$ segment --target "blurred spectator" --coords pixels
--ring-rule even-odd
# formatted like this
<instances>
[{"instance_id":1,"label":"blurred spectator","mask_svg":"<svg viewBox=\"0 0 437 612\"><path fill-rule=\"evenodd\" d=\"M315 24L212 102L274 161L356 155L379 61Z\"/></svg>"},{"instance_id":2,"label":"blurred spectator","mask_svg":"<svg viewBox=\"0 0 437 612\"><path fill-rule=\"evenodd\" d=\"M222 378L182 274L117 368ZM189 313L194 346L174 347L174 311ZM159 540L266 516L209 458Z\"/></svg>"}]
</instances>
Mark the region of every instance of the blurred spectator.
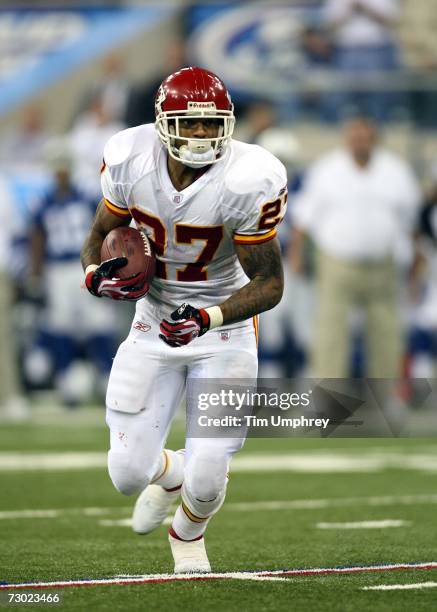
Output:
<instances>
[{"instance_id":1,"label":"blurred spectator","mask_svg":"<svg viewBox=\"0 0 437 612\"><path fill-rule=\"evenodd\" d=\"M311 78L308 82L315 86L313 90L308 89L302 94L300 104L301 110L306 116L309 112L318 119L321 118L329 119L329 114L330 110L329 105L330 98L324 93L317 89L317 83L324 84L330 76L332 67L332 57L333 51L331 42L325 30L321 28L313 26L309 26L304 29L301 35L301 48L305 62L305 71L310 74Z\"/></svg>"},{"instance_id":2,"label":"blurred spectator","mask_svg":"<svg viewBox=\"0 0 437 612\"><path fill-rule=\"evenodd\" d=\"M420 246L425 270L413 295L414 302L410 320L411 327L409 343L408 375L413 378L434 378L436 374L437 354L437 172L435 172L434 183L429 193L420 215L419 234Z\"/></svg>"},{"instance_id":3,"label":"blurred spectator","mask_svg":"<svg viewBox=\"0 0 437 612\"><path fill-rule=\"evenodd\" d=\"M106 143L111 136L125 127L123 123L113 120L107 113L101 95L97 95L91 102L90 107L77 118L69 135L71 149L73 157L73 171L75 184L79 185L82 192L89 198L98 201L101 197L100 172L103 159L103 150Z\"/></svg>"},{"instance_id":4,"label":"blurred spectator","mask_svg":"<svg viewBox=\"0 0 437 612\"><path fill-rule=\"evenodd\" d=\"M422 58L422 62L418 65L411 67L414 77L420 85L413 88L408 92L410 116L415 126L422 129L430 128L434 129L437 128L437 93L435 85L435 77L437 70L437 56L435 50L430 51Z\"/></svg>"},{"instance_id":5,"label":"blurred spectator","mask_svg":"<svg viewBox=\"0 0 437 612\"><path fill-rule=\"evenodd\" d=\"M377 73L395 70L399 65L397 49L393 35L393 28L399 16L399 7L398 0L328 0L325 9L326 25L331 29L334 43L333 67L339 71L339 76L349 77L351 82L360 78L362 85L367 77L378 77ZM383 92L384 77L377 79L372 82L379 88L375 91L371 91L372 83L369 82L369 91L348 91L332 97L332 116L337 117L339 113L362 112L370 115L377 121L387 121L395 96Z\"/></svg>"},{"instance_id":6,"label":"blurred spectator","mask_svg":"<svg viewBox=\"0 0 437 612\"><path fill-rule=\"evenodd\" d=\"M274 308L260 315L259 338L259 377L264 378L302 375L309 334L312 290L306 278L293 276L286 260L284 260L284 295L280 303ZM280 159L286 165L288 180L288 211L278 229L278 236L283 255L288 251L290 234L290 213L293 206L293 201L301 186L302 180L301 155L301 146L292 130L279 126L266 129L258 137L257 142Z\"/></svg>"},{"instance_id":7,"label":"blurred spectator","mask_svg":"<svg viewBox=\"0 0 437 612\"><path fill-rule=\"evenodd\" d=\"M89 107L98 96L101 100L103 111L109 120L123 122L126 114L128 100L130 95L131 85L124 73L124 69L123 62L120 57L114 54L110 54L103 59L102 66L102 75L96 81L90 89L86 92L78 113L79 115Z\"/></svg>"},{"instance_id":8,"label":"blurred spectator","mask_svg":"<svg viewBox=\"0 0 437 612\"><path fill-rule=\"evenodd\" d=\"M50 138L46 128L44 117L42 110L38 105L30 105L23 110L18 126L12 129L2 137L0 144L0 161L3 169L10 171L19 170L23 172L37 170L45 170L44 161L45 149Z\"/></svg>"},{"instance_id":9,"label":"blurred spectator","mask_svg":"<svg viewBox=\"0 0 437 612\"><path fill-rule=\"evenodd\" d=\"M395 263L399 250L412 234L421 197L420 191L411 169L406 162L377 144L376 127L367 118L357 118L348 123L345 130L345 147L329 153L316 162L309 173L302 193L295 202L293 218L295 225L291 254L291 260L294 270L299 271L302 264L302 248L305 235L311 236L317 248L316 274L317 278L317 312L312 354L312 368L314 376L340 378L348 376L350 315L357 306L366 316L367 377L397 377L400 373L402 346L402 335L398 316L399 278Z\"/></svg>"},{"instance_id":10,"label":"blurred spectator","mask_svg":"<svg viewBox=\"0 0 437 612\"><path fill-rule=\"evenodd\" d=\"M95 213L96 201L88 198L73 185L71 178L71 160L65 149L52 150L51 164L54 174L54 186L36 206L32 221L30 240L31 256L29 287L34 297L38 297L46 305L42 313L41 332L34 348L40 356L44 348L51 356L56 385L65 404L73 404L78 400L69 383L69 371L78 357L86 357L95 365L100 379L99 386L103 389L112 364L115 343L114 334L116 330L113 304L103 300L99 301L93 300L89 294L80 288L82 273L79 257L81 248ZM35 354L29 353L27 360L28 370L32 370L32 358Z\"/></svg>"},{"instance_id":11,"label":"blurred spectator","mask_svg":"<svg viewBox=\"0 0 437 612\"><path fill-rule=\"evenodd\" d=\"M328 36L323 29L313 26L309 26L304 29L301 36L301 46L307 65L314 68L321 67L325 68L330 67L332 55L332 46Z\"/></svg>"},{"instance_id":12,"label":"blurred spectator","mask_svg":"<svg viewBox=\"0 0 437 612\"><path fill-rule=\"evenodd\" d=\"M28 263L27 232L30 212L29 208L36 194L42 194L47 187L50 180L45 161L47 147L51 137L44 114L40 106L35 103L25 107L19 115L17 123L7 131L0 141L0 164L14 201L14 229L11 247L14 265L11 271L15 282L19 285L26 276L26 268Z\"/></svg>"},{"instance_id":13,"label":"blurred spectator","mask_svg":"<svg viewBox=\"0 0 437 612\"><path fill-rule=\"evenodd\" d=\"M12 234L12 223L14 216L14 203L11 192L5 179L0 176L0 283L1 287L0 298L0 416L20 420L28 416L27 406L20 392L15 340L13 314L13 302L14 288L10 274L12 263L10 255L10 250Z\"/></svg>"},{"instance_id":14,"label":"blurred spectator","mask_svg":"<svg viewBox=\"0 0 437 612\"><path fill-rule=\"evenodd\" d=\"M164 59L162 71L153 81L148 81L133 87L128 98L126 110L125 121L129 127L147 123L155 123L155 97L158 89L164 78L183 67L187 65L185 43L181 40L174 40L164 51Z\"/></svg>"}]
</instances>

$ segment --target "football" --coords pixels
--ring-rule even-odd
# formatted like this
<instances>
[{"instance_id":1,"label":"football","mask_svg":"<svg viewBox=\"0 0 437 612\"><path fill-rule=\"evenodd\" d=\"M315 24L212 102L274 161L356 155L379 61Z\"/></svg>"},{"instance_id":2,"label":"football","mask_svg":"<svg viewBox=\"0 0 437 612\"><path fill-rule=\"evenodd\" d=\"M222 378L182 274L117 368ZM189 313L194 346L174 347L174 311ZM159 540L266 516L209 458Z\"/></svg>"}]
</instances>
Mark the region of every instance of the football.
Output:
<instances>
[{"instance_id":1,"label":"football","mask_svg":"<svg viewBox=\"0 0 437 612\"><path fill-rule=\"evenodd\" d=\"M127 257L128 263L117 271L117 276L122 279L127 279L132 277L141 272L145 272L149 282L153 279L155 272L155 257L149 240L145 234L132 227L117 227L109 232L102 244L101 251L101 262L116 257Z\"/></svg>"}]
</instances>

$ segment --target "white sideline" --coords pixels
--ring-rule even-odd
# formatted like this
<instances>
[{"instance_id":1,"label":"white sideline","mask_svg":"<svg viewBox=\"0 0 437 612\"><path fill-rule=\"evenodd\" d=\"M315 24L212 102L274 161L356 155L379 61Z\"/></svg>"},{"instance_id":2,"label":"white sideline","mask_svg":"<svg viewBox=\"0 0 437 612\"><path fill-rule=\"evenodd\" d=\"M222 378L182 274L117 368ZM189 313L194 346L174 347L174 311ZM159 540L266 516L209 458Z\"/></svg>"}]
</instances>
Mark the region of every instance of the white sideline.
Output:
<instances>
[{"instance_id":1,"label":"white sideline","mask_svg":"<svg viewBox=\"0 0 437 612\"><path fill-rule=\"evenodd\" d=\"M398 571L423 570L433 570L437 568L437 562L432 561L423 563L404 563L377 565L310 568L302 568L279 570L269 570L230 572L202 574L149 574L133 576L129 575L120 575L110 578L100 578L43 582L12 583L8 584L0 583L0 590L39 588L55 588L89 586L101 586L115 584L135 584L158 583L181 581L233 579L242 580L252 580L273 578L286 579L286 577L299 576L349 574L371 572L385 572L394 570Z\"/></svg>"},{"instance_id":2,"label":"white sideline","mask_svg":"<svg viewBox=\"0 0 437 612\"><path fill-rule=\"evenodd\" d=\"M385 452L369 450L358 453L345 450L336 452L309 451L304 453L243 453L233 459L231 471L235 473L266 472L329 473L373 473L380 472L386 469L409 469L430 472L437 472L437 453L420 454L422 453L408 454L401 452ZM106 468L107 462L107 454L100 452L67 452L45 453L0 452L0 472L19 471L61 471L95 469Z\"/></svg>"},{"instance_id":3,"label":"white sideline","mask_svg":"<svg viewBox=\"0 0 437 612\"><path fill-rule=\"evenodd\" d=\"M315 525L319 529L367 529L396 528L411 525L411 521L407 521L394 519L386 519L382 520L372 520L352 522L320 522Z\"/></svg>"},{"instance_id":4,"label":"white sideline","mask_svg":"<svg viewBox=\"0 0 437 612\"><path fill-rule=\"evenodd\" d=\"M382 585L370 586L366 587L362 587L362 590L380 590L384 591L393 590L407 590L414 589L433 588L437 588L437 582L423 582L421 583L404 584Z\"/></svg>"}]
</instances>

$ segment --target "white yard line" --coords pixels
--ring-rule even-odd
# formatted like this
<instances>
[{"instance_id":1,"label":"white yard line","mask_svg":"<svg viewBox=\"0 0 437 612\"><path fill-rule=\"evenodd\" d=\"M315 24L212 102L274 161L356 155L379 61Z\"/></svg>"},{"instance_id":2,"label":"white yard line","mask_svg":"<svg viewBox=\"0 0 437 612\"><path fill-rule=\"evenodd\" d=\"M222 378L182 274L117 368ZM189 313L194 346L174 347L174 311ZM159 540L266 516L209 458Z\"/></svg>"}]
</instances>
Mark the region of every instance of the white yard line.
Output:
<instances>
[{"instance_id":1,"label":"white yard line","mask_svg":"<svg viewBox=\"0 0 437 612\"><path fill-rule=\"evenodd\" d=\"M381 496L338 498L290 500L277 500L246 502L230 502L225 504L222 511L241 512L304 510L344 507L364 507L425 505L432 505L437 504L437 494L420 494L416 495L392 496ZM113 507L93 507L46 509L29 509L0 511L0 520L44 518L56 518L71 515L79 515L91 517L95 516L116 515L131 513L133 506L115 506ZM115 525L126 519L114 519L110 521Z\"/></svg>"},{"instance_id":2,"label":"white yard line","mask_svg":"<svg viewBox=\"0 0 437 612\"><path fill-rule=\"evenodd\" d=\"M378 506L428 504L437 504L437 494L421 494L417 495L383 496L340 498L314 499L294 500L247 502L238 502L226 504L223 508L244 511L252 511L254 507L258 510L272 510L317 509L352 506L360 505L365 506Z\"/></svg>"},{"instance_id":3,"label":"white yard line","mask_svg":"<svg viewBox=\"0 0 437 612\"><path fill-rule=\"evenodd\" d=\"M411 521L398 520L392 519L384 519L386 520L351 522L331 522L333 523L320 522L315 525L319 529L378 529L404 527L412 525ZM105 527L131 527L132 523L131 518L124 518L126 519L111 520L103 519L98 521L98 525ZM173 519L173 515L169 515L163 522L164 525L170 525ZM255 512L258 508L254 508Z\"/></svg>"},{"instance_id":4,"label":"white yard line","mask_svg":"<svg viewBox=\"0 0 437 612\"><path fill-rule=\"evenodd\" d=\"M408 454L400 452L381 452L365 451L361 453L343 451L333 452L319 452L310 451L303 453L284 453L280 454L264 453L243 453L233 459L231 470L234 473L270 472L325 473L373 473L388 469L409 469L430 472L437 472L437 454ZM100 452L76 452L38 453L0 452L0 472L21 471L61 471L106 468L107 462L107 454Z\"/></svg>"},{"instance_id":5,"label":"white yard line","mask_svg":"<svg viewBox=\"0 0 437 612\"><path fill-rule=\"evenodd\" d=\"M373 520L350 522L320 522L315 525L319 529L377 529L394 528L408 526L412 524L411 521L407 521L394 519L385 519L383 520Z\"/></svg>"},{"instance_id":6,"label":"white yard line","mask_svg":"<svg viewBox=\"0 0 437 612\"><path fill-rule=\"evenodd\" d=\"M126 511L132 508L124 507L125 508L115 507L105 508L89 507L82 508L44 509L30 509L18 510L0 511L0 520L38 518L58 518L62 516L75 514L87 516L99 516L124 510Z\"/></svg>"},{"instance_id":7,"label":"white yard line","mask_svg":"<svg viewBox=\"0 0 437 612\"><path fill-rule=\"evenodd\" d=\"M379 585L364 587L362 587L362 590L380 590L382 591L397 590L424 589L425 588L437 588L437 582L421 582L423 583L401 584Z\"/></svg>"},{"instance_id":8,"label":"white yard line","mask_svg":"<svg viewBox=\"0 0 437 612\"><path fill-rule=\"evenodd\" d=\"M24 519L31 518L29 519L38 518L57 518L62 512L62 510L48 509L37 510L33 510L27 509L28 510L10 511L4 511L0 512L0 520L15 519L19 518Z\"/></svg>"},{"instance_id":9,"label":"white yard line","mask_svg":"<svg viewBox=\"0 0 437 612\"><path fill-rule=\"evenodd\" d=\"M127 519L111 520L103 519L98 521L99 526L110 527L115 527L113 526L122 527L131 527L132 523L132 522L131 518L125 518Z\"/></svg>"},{"instance_id":10,"label":"white yard line","mask_svg":"<svg viewBox=\"0 0 437 612\"><path fill-rule=\"evenodd\" d=\"M0 452L0 471L57 471L102 468L106 467L107 463L107 454L99 452L76 452L54 453L34 453L30 454L10 452Z\"/></svg>"}]
</instances>

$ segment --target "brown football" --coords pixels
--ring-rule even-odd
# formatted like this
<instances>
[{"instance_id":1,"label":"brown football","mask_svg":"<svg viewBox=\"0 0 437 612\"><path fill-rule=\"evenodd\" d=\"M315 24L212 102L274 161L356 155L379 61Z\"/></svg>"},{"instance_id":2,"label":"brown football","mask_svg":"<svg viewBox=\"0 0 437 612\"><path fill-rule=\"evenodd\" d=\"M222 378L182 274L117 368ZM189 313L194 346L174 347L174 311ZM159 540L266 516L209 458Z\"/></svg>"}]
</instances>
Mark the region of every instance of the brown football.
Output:
<instances>
[{"instance_id":1,"label":"brown football","mask_svg":"<svg viewBox=\"0 0 437 612\"><path fill-rule=\"evenodd\" d=\"M118 278L127 279L132 277L141 272L145 272L149 282L153 279L155 272L155 257L150 242L145 234L132 227L117 227L109 232L102 244L101 251L101 262L117 257L125 257L129 260L126 265L118 269L116 273Z\"/></svg>"}]
</instances>

